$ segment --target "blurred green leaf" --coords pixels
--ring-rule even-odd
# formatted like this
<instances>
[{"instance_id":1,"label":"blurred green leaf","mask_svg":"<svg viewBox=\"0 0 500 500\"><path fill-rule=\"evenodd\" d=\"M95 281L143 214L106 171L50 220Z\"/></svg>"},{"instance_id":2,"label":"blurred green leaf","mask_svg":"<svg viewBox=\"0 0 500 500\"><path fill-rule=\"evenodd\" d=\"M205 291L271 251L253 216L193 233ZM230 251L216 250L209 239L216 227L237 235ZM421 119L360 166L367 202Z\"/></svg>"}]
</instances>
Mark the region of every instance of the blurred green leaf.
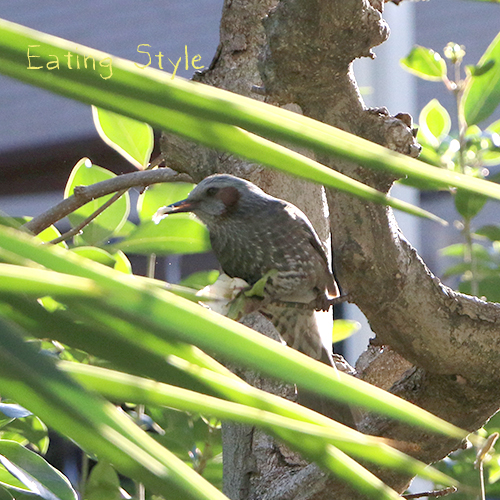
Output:
<instances>
[{"instance_id":1,"label":"blurred green leaf","mask_svg":"<svg viewBox=\"0 0 500 500\"><path fill-rule=\"evenodd\" d=\"M0 485L3 485L11 491L13 491L17 498L18 493L22 491L28 494L33 493L27 487L7 470L4 466L0 464Z\"/></svg>"},{"instance_id":2,"label":"blurred green leaf","mask_svg":"<svg viewBox=\"0 0 500 500\"><path fill-rule=\"evenodd\" d=\"M102 140L124 157L137 168L142 170L148 165L154 145L154 138L153 131L150 125L110 111L92 106L92 112L95 126Z\"/></svg>"},{"instance_id":3,"label":"blurred green leaf","mask_svg":"<svg viewBox=\"0 0 500 500\"><path fill-rule=\"evenodd\" d=\"M129 220L127 219L121 228L117 228L115 231L113 236L118 238L122 238L126 237L135 230L136 226L136 225Z\"/></svg>"},{"instance_id":4,"label":"blurred green leaf","mask_svg":"<svg viewBox=\"0 0 500 500\"><path fill-rule=\"evenodd\" d=\"M434 147L437 148L441 142L443 136L447 136L451 128L451 119L446 109L441 105L437 99L432 99L422 110L419 117L419 130L425 137L428 143Z\"/></svg>"},{"instance_id":5,"label":"blurred green leaf","mask_svg":"<svg viewBox=\"0 0 500 500\"><path fill-rule=\"evenodd\" d=\"M475 231L476 234L481 236L485 236L487 238L491 241L500 241L500 226L492 225L485 225Z\"/></svg>"},{"instance_id":6,"label":"blurred green leaf","mask_svg":"<svg viewBox=\"0 0 500 500\"><path fill-rule=\"evenodd\" d=\"M125 193L120 199L115 202L83 229L81 236L86 243L91 245L102 242L110 237L123 226L128 216L130 205L128 193ZM71 173L65 188L64 197L66 198L73 194L76 187L81 186L85 186L116 177L114 173L91 163L89 159L84 158L76 164ZM93 213L101 206L113 196L111 194L92 201L83 206L72 213L68 217L72 225L76 226Z\"/></svg>"},{"instance_id":7,"label":"blurred green leaf","mask_svg":"<svg viewBox=\"0 0 500 500\"><path fill-rule=\"evenodd\" d=\"M491 302L500 302L500 275L492 276L484 277L484 278L478 281L478 291L477 296L482 297L486 297L487 300ZM459 288L460 292L468 294L472 294L472 287L470 281L461 281Z\"/></svg>"},{"instance_id":8,"label":"blurred green leaf","mask_svg":"<svg viewBox=\"0 0 500 500\"><path fill-rule=\"evenodd\" d=\"M207 271L201 271L193 273L188 276L179 282L180 285L188 287L199 290L211 284L215 283L220 274L219 270L211 270Z\"/></svg>"},{"instance_id":9,"label":"blurred green leaf","mask_svg":"<svg viewBox=\"0 0 500 500\"><path fill-rule=\"evenodd\" d=\"M37 417L33 415L22 418L18 418L10 423L7 427L6 430L10 432L15 432L24 437L39 453L43 455L47 452L49 444L48 430L44 423ZM9 439L9 437L2 433L2 437L5 439Z\"/></svg>"},{"instance_id":10,"label":"blurred green leaf","mask_svg":"<svg viewBox=\"0 0 500 500\"><path fill-rule=\"evenodd\" d=\"M465 218L470 219L476 216L481 210L488 199L486 196L482 196L474 193L470 193L462 190L458 190L455 194L454 199L455 206L459 214Z\"/></svg>"},{"instance_id":11,"label":"blurred green leaf","mask_svg":"<svg viewBox=\"0 0 500 500\"><path fill-rule=\"evenodd\" d=\"M51 225L38 234L37 237L41 239L41 240L45 242L49 242L61 236L61 234L57 228L55 226ZM63 247L63 248L67 248L67 246L66 242L62 241L57 244L57 245Z\"/></svg>"},{"instance_id":12,"label":"blurred green leaf","mask_svg":"<svg viewBox=\"0 0 500 500\"><path fill-rule=\"evenodd\" d=\"M0 391L9 396L15 395L17 400L40 417L52 428L72 439L84 450L111 462L123 474L142 482L154 492L175 498L217 500L228 499L140 429L121 411L95 394L87 392L56 367L53 359L37 352L20 338L20 332L4 321L0 321ZM0 443L0 454L6 454L5 446ZM15 461L8 454L9 461ZM29 469L30 474L36 474Z\"/></svg>"},{"instance_id":13,"label":"blurred green leaf","mask_svg":"<svg viewBox=\"0 0 500 500\"><path fill-rule=\"evenodd\" d=\"M287 441L288 445L314 459L323 461L324 446L333 445L348 453L381 465L389 465L404 470L412 469L416 473L433 476L435 471L429 470L424 471L425 466L395 450L383 445L375 438L364 435L334 422L328 428L322 426L305 422L300 419L281 417L272 413L189 391L110 370L80 364L62 363L60 367L75 376L83 384L112 398L131 401L136 403L157 404L179 409L218 417L222 420L232 420L241 423L260 426ZM448 482L446 478L438 474L433 477L438 481Z\"/></svg>"},{"instance_id":14,"label":"blurred green leaf","mask_svg":"<svg viewBox=\"0 0 500 500\"><path fill-rule=\"evenodd\" d=\"M478 66L481 67L488 65L489 69L483 72L476 72L476 75L471 75L467 77L461 105L463 109L465 119L468 125L476 124L488 118L495 110L500 102L500 32L492 42L479 61Z\"/></svg>"},{"instance_id":15,"label":"blurred green leaf","mask_svg":"<svg viewBox=\"0 0 500 500\"><path fill-rule=\"evenodd\" d=\"M383 412L395 418L404 418L406 422L412 422L449 435L464 437L464 431L386 392L324 365L292 349L288 348L237 323L154 286L148 287L145 282L87 260L60 248L35 245L32 238L16 230L0 226L0 247L31 259L55 271L61 269L92 280L105 291L103 298L98 297L99 308L93 307L90 320L99 314L105 322L108 316L111 321L124 320L122 328L138 328L145 331L140 343L147 341L157 344L170 343L169 349L181 355L169 355L169 364L197 378L201 375L200 366L210 366L202 380L211 388L220 383L212 377L222 373L225 379L233 380L228 370L209 358L197 353L197 349L190 350L186 344L192 344L231 359L273 377L277 377L331 398ZM69 303L75 312L81 311L87 317L88 311L79 299ZM185 354L201 361L195 364L184 358Z\"/></svg>"},{"instance_id":16,"label":"blurred green leaf","mask_svg":"<svg viewBox=\"0 0 500 500\"><path fill-rule=\"evenodd\" d=\"M122 250L127 253L148 254L154 253L158 255L179 254L188 254L206 252L211 248L207 229L201 222L189 214L176 214L176 217L166 217L157 224L152 221L142 223L126 238L112 245L112 248Z\"/></svg>"},{"instance_id":17,"label":"blurred green leaf","mask_svg":"<svg viewBox=\"0 0 500 500\"><path fill-rule=\"evenodd\" d=\"M495 266L490 262L479 261L481 262L475 262L474 266L469 262L460 262L447 268L443 274L443 279L451 276L461 276L467 273L474 273L475 280L480 280L484 278L492 275L495 271Z\"/></svg>"},{"instance_id":18,"label":"blurred green leaf","mask_svg":"<svg viewBox=\"0 0 500 500\"><path fill-rule=\"evenodd\" d=\"M92 246L83 246L72 249L73 252L84 257L108 266L113 268L116 263L116 259L108 252L100 248Z\"/></svg>"},{"instance_id":19,"label":"blurred green leaf","mask_svg":"<svg viewBox=\"0 0 500 500\"><path fill-rule=\"evenodd\" d=\"M36 296L42 296L48 294L59 296L75 295L79 296L88 295L94 295L99 293L95 285L92 281L60 273L53 273L43 269L33 268L26 272L26 268L22 266L0 263L0 291L11 293L19 292Z\"/></svg>"},{"instance_id":20,"label":"blurred green leaf","mask_svg":"<svg viewBox=\"0 0 500 500\"><path fill-rule=\"evenodd\" d=\"M463 259L466 252L466 248L465 244L461 243L457 243L448 246L440 250L439 253L441 256L450 257L454 257L458 258ZM472 251L475 258L490 261L490 256L487 249L483 246L475 242L472 247Z\"/></svg>"},{"instance_id":21,"label":"blurred green leaf","mask_svg":"<svg viewBox=\"0 0 500 500\"><path fill-rule=\"evenodd\" d=\"M120 490L120 483L118 475L112 466L107 461L100 460L92 469L87 483L85 489L85 500L121 500L122 496Z\"/></svg>"},{"instance_id":22,"label":"blurred green leaf","mask_svg":"<svg viewBox=\"0 0 500 500\"><path fill-rule=\"evenodd\" d=\"M6 489L4 487L0 486L0 500L15 500L11 493Z\"/></svg>"},{"instance_id":23,"label":"blurred green leaf","mask_svg":"<svg viewBox=\"0 0 500 500\"><path fill-rule=\"evenodd\" d=\"M332 336L332 342L334 343L342 341L351 336L361 329L361 325L359 322L352 320L337 319L333 321Z\"/></svg>"},{"instance_id":24,"label":"blurred green leaf","mask_svg":"<svg viewBox=\"0 0 500 500\"><path fill-rule=\"evenodd\" d=\"M119 250L112 255L115 260L114 269L127 274L132 274L132 266L130 262L125 253Z\"/></svg>"},{"instance_id":25,"label":"blurred green leaf","mask_svg":"<svg viewBox=\"0 0 500 500\"><path fill-rule=\"evenodd\" d=\"M423 79L433 81L439 81L443 80L447 73L446 62L440 55L433 50L417 45L410 52L407 56L400 61L404 68L408 70L411 73Z\"/></svg>"},{"instance_id":26,"label":"blurred green leaf","mask_svg":"<svg viewBox=\"0 0 500 500\"><path fill-rule=\"evenodd\" d=\"M163 183L150 186L139 196L137 204L137 209L141 222L147 222L151 221L153 216L160 207L185 199L194 187L194 184L186 183Z\"/></svg>"},{"instance_id":27,"label":"blurred green leaf","mask_svg":"<svg viewBox=\"0 0 500 500\"><path fill-rule=\"evenodd\" d=\"M77 495L67 478L56 469L46 462L42 457L13 441L0 440L0 463L15 477L24 484L27 490L36 494L46 500L77 500Z\"/></svg>"},{"instance_id":28,"label":"blurred green leaf","mask_svg":"<svg viewBox=\"0 0 500 500\"><path fill-rule=\"evenodd\" d=\"M490 134L490 148L486 151L483 152L482 158L485 165L496 165L500 163L500 120L497 120L487 127L485 131Z\"/></svg>"}]
</instances>

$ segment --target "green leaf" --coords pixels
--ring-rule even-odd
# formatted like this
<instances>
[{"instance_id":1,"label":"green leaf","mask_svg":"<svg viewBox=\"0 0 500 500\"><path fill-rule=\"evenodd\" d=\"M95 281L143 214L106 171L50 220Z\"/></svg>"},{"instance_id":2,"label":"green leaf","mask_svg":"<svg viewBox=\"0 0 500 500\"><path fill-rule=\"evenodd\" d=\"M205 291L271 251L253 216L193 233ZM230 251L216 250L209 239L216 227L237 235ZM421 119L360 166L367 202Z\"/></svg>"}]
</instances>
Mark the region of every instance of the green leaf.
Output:
<instances>
[{"instance_id":1,"label":"green leaf","mask_svg":"<svg viewBox=\"0 0 500 500\"><path fill-rule=\"evenodd\" d=\"M250 290L244 292L245 297L264 297L265 292L265 288L269 280L276 276L278 272L275 268L269 271L252 286Z\"/></svg>"},{"instance_id":2,"label":"green leaf","mask_svg":"<svg viewBox=\"0 0 500 500\"><path fill-rule=\"evenodd\" d=\"M326 426L305 422L296 414L296 418L279 416L263 410L253 408L186 390L103 368L65 362L59 365L66 371L72 374L85 385L113 399L123 400L150 405L161 405L182 410L215 416L223 420L230 420L249 425L256 425L287 441L291 447L307 455L313 453L315 459L321 454L325 445L333 445L345 452L381 465L389 466L416 473L422 473L433 480L448 482L446 477L432 470L426 469L424 465L381 443L377 438L367 436L332 421L330 425Z\"/></svg>"},{"instance_id":3,"label":"green leaf","mask_svg":"<svg viewBox=\"0 0 500 500\"><path fill-rule=\"evenodd\" d=\"M424 136L427 142L431 145L436 148L441 144L442 138L448 134L451 128L451 119L446 109L441 105L437 99L432 99L422 110L419 117L419 130Z\"/></svg>"},{"instance_id":4,"label":"green leaf","mask_svg":"<svg viewBox=\"0 0 500 500\"><path fill-rule=\"evenodd\" d=\"M4 466L0 464L0 485L5 487L14 492L17 496L18 492L24 492L30 495L31 491L27 487L7 470Z\"/></svg>"},{"instance_id":5,"label":"green leaf","mask_svg":"<svg viewBox=\"0 0 500 500\"><path fill-rule=\"evenodd\" d=\"M227 500L227 498L133 423L123 412L93 393L88 393L54 365L53 359L36 352L30 345L23 342L19 334L7 323L1 320L0 353L0 391L10 396L15 395L18 401L43 419L48 425L76 442L85 450L110 462L123 474L142 482L154 492L167 496L197 500ZM20 465L9 454L8 459L16 465ZM0 446L0 454L5 454L4 446ZM37 478L35 471L28 471ZM63 500L70 496L58 496ZM113 271L123 277L127 275ZM34 454L39 460L44 460Z\"/></svg>"},{"instance_id":6,"label":"green leaf","mask_svg":"<svg viewBox=\"0 0 500 500\"><path fill-rule=\"evenodd\" d=\"M15 500L14 498L8 490L3 487L0 486L0 500Z\"/></svg>"},{"instance_id":7,"label":"green leaf","mask_svg":"<svg viewBox=\"0 0 500 500\"><path fill-rule=\"evenodd\" d=\"M386 204L415 215L443 221L417 207L386 195L298 153L256 135L261 134L272 140L296 144L303 143L316 151L343 157L368 167L399 169L411 160L346 132L286 110L208 86L178 78L172 79L171 75L150 68L140 69L131 61L113 60L113 77L105 81L98 72L87 71L84 75L61 67L57 75L43 71L26 71L26 46L36 46L37 62L43 66L57 57L63 58L68 51L83 58L92 55L98 60L102 59L103 53L87 48L79 48L73 43L0 20L0 71L14 77L142 121L146 121L154 127L182 135L214 149L228 151L258 163L285 171L290 174L345 191L370 201ZM426 166L415 160L413 171L418 175L427 174ZM446 175L440 173L437 177L442 184L447 182ZM474 188L469 182L465 184L469 190ZM450 177L456 184L459 177ZM500 189L496 194L500 199Z\"/></svg>"},{"instance_id":8,"label":"green leaf","mask_svg":"<svg viewBox=\"0 0 500 500\"><path fill-rule=\"evenodd\" d=\"M85 489L85 500L121 500L122 496L120 490L120 483L118 475L112 466L105 461L100 460L92 469Z\"/></svg>"},{"instance_id":9,"label":"green leaf","mask_svg":"<svg viewBox=\"0 0 500 500\"><path fill-rule=\"evenodd\" d=\"M92 112L95 126L100 136L104 142L114 149L136 167L141 170L148 165L154 145L154 136L153 131L150 125L110 111L92 106Z\"/></svg>"},{"instance_id":10,"label":"green leaf","mask_svg":"<svg viewBox=\"0 0 500 500\"><path fill-rule=\"evenodd\" d=\"M51 225L36 236L45 242L49 242L61 236L61 234L57 228L55 226ZM63 241L58 243L58 246L60 246L64 248L67 248L67 244Z\"/></svg>"},{"instance_id":11,"label":"green leaf","mask_svg":"<svg viewBox=\"0 0 500 500\"><path fill-rule=\"evenodd\" d=\"M500 163L500 120L497 120L487 127L485 131L486 133L491 134L489 144L489 150L484 151L482 157L484 164L488 166L492 165L496 165Z\"/></svg>"},{"instance_id":12,"label":"green leaf","mask_svg":"<svg viewBox=\"0 0 500 500\"><path fill-rule=\"evenodd\" d=\"M488 199L486 196L482 196L474 193L470 193L462 190L457 190L454 197L455 206L458 212L465 218L470 219L476 216L481 210Z\"/></svg>"},{"instance_id":13,"label":"green leaf","mask_svg":"<svg viewBox=\"0 0 500 500\"><path fill-rule=\"evenodd\" d=\"M467 77L461 105L463 109L465 119L468 125L476 124L488 118L495 110L500 102L500 32L492 42L481 58L478 64L479 67L490 66L488 70L471 75Z\"/></svg>"},{"instance_id":14,"label":"green leaf","mask_svg":"<svg viewBox=\"0 0 500 500\"><path fill-rule=\"evenodd\" d=\"M128 217L130 205L128 193L125 193L121 198L99 215L88 225L83 230L81 236L85 242L92 245L106 240L122 227ZM85 186L116 177L114 173L91 163L89 159L84 158L76 164L71 173L65 188L64 197L66 198L73 194L76 187L81 186ZM73 226L77 225L96 211L101 206L113 196L109 195L91 201L68 216L70 221Z\"/></svg>"},{"instance_id":15,"label":"green leaf","mask_svg":"<svg viewBox=\"0 0 500 500\"><path fill-rule=\"evenodd\" d=\"M73 252L84 257L108 266L110 267L114 267L116 263L116 259L108 252L100 248L91 246L83 246L72 249Z\"/></svg>"},{"instance_id":16,"label":"green leaf","mask_svg":"<svg viewBox=\"0 0 500 500\"><path fill-rule=\"evenodd\" d=\"M447 73L446 62L438 53L431 49L416 45L405 58L401 59L401 65L411 73L423 79L433 81L440 81L444 79Z\"/></svg>"},{"instance_id":17,"label":"green leaf","mask_svg":"<svg viewBox=\"0 0 500 500\"><path fill-rule=\"evenodd\" d=\"M120 249L111 256L115 259L114 269L127 274L132 274L132 267L131 263L125 254Z\"/></svg>"},{"instance_id":18,"label":"green leaf","mask_svg":"<svg viewBox=\"0 0 500 500\"><path fill-rule=\"evenodd\" d=\"M457 243L448 246L440 250L439 253L442 256L459 258L463 259L466 252L466 248L465 244L461 243ZM486 248L479 244L473 243L472 250L473 254L476 259L487 260L487 261L491 260L490 256Z\"/></svg>"},{"instance_id":19,"label":"green leaf","mask_svg":"<svg viewBox=\"0 0 500 500\"><path fill-rule=\"evenodd\" d=\"M179 285L199 290L205 287L214 283L220 275L219 271L215 270L211 270L207 271L201 271L193 273L188 276L180 281Z\"/></svg>"},{"instance_id":20,"label":"green leaf","mask_svg":"<svg viewBox=\"0 0 500 500\"><path fill-rule=\"evenodd\" d=\"M186 353L184 344L192 344L224 357L229 356L233 361L257 370L270 376L282 379L331 398L383 412L395 418L404 418L406 422L415 423L445 434L463 437L464 432L450 424L384 391L326 366L297 351L288 348L235 322L154 286L148 287L145 282L98 264L86 260L60 248L35 245L30 237L14 229L0 227L0 247L31 259L54 271L62 270L92 280L105 291L103 298L99 297L99 308L94 307L91 315L115 314L128 325L145 331L139 342L170 342L175 352ZM200 376L199 365L178 355L169 355L169 364L196 378ZM209 379L215 374L223 373L225 379L232 378L229 371L218 364L204 358L203 367L207 363L215 372L204 374L202 383L218 384L217 380ZM75 311L82 310L87 321L88 309L78 309L83 306L79 299L70 304ZM190 358L197 352L188 350Z\"/></svg>"},{"instance_id":21,"label":"green leaf","mask_svg":"<svg viewBox=\"0 0 500 500\"><path fill-rule=\"evenodd\" d=\"M487 238L491 241L500 241L500 226L494 225L485 225L475 231L476 234L481 236L485 236Z\"/></svg>"},{"instance_id":22,"label":"green leaf","mask_svg":"<svg viewBox=\"0 0 500 500\"><path fill-rule=\"evenodd\" d=\"M18 229L24 224L32 219L32 217L4 217L0 216L0 225L4 225L8 227L12 227ZM49 242L54 239L62 235L55 226L52 225L40 232L37 236L40 240L45 242ZM66 242L61 242L57 244L63 248L67 248Z\"/></svg>"},{"instance_id":23,"label":"green leaf","mask_svg":"<svg viewBox=\"0 0 500 500\"><path fill-rule=\"evenodd\" d=\"M117 228L114 233L114 236L118 238L123 238L129 235L136 227L136 225L129 220L126 220L122 227L121 228Z\"/></svg>"},{"instance_id":24,"label":"green leaf","mask_svg":"<svg viewBox=\"0 0 500 500\"><path fill-rule=\"evenodd\" d=\"M356 333L361 328L361 324L357 321L340 319L336 319L333 323L332 334L332 342L334 343L342 341Z\"/></svg>"},{"instance_id":25,"label":"green leaf","mask_svg":"<svg viewBox=\"0 0 500 500\"><path fill-rule=\"evenodd\" d=\"M0 463L14 476L23 483L27 490L30 491L47 500L77 500L77 496L68 479L56 469L49 464L41 457L35 453L12 441L0 440Z\"/></svg>"},{"instance_id":26,"label":"green leaf","mask_svg":"<svg viewBox=\"0 0 500 500\"><path fill-rule=\"evenodd\" d=\"M37 451L43 455L47 452L49 444L48 430L44 423L37 417L33 415L30 416L16 419L7 426L7 430L10 432L16 432L27 440ZM4 435L4 438L9 439L9 438Z\"/></svg>"},{"instance_id":27,"label":"green leaf","mask_svg":"<svg viewBox=\"0 0 500 500\"><path fill-rule=\"evenodd\" d=\"M189 214L176 214L176 217L166 217L157 224L152 221L142 223L129 236L118 243L114 244L112 248L124 251L125 253L148 254L154 253L158 255L179 254L188 254L206 252L211 249L208 232L202 223Z\"/></svg>"},{"instance_id":28,"label":"green leaf","mask_svg":"<svg viewBox=\"0 0 500 500\"><path fill-rule=\"evenodd\" d=\"M478 283L478 291L477 296L482 297L486 297L486 300L493 302L500 302L500 276L496 275L483 278ZM471 281L462 281L459 286L459 291L468 294L472 294L472 285Z\"/></svg>"},{"instance_id":29,"label":"green leaf","mask_svg":"<svg viewBox=\"0 0 500 500\"><path fill-rule=\"evenodd\" d=\"M0 263L0 291L8 293L23 293L38 297L50 294L56 296L62 296L75 295L79 296L88 295L94 295L99 292L94 283L90 280L83 279L61 273L53 273L43 269L31 269L27 273L25 267L14 265Z\"/></svg>"},{"instance_id":30,"label":"green leaf","mask_svg":"<svg viewBox=\"0 0 500 500\"><path fill-rule=\"evenodd\" d=\"M148 222L152 220L153 216L160 207L173 203L186 198L188 194L193 190L195 184L185 183L163 183L150 186L139 196L137 204L137 209L141 222Z\"/></svg>"}]
</instances>

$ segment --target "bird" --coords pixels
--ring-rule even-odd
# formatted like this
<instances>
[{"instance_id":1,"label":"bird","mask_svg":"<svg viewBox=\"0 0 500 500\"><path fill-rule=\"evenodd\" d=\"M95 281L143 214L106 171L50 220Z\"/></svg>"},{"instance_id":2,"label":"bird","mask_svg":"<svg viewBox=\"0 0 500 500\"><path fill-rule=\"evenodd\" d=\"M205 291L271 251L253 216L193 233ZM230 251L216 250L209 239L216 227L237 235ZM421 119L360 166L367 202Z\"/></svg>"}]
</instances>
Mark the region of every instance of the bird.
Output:
<instances>
[{"instance_id":1,"label":"bird","mask_svg":"<svg viewBox=\"0 0 500 500\"><path fill-rule=\"evenodd\" d=\"M170 214L192 212L207 226L213 251L224 273L233 278L240 278L252 286L269 273L264 289L265 295L258 310L272 322L287 345L313 358L333 366L331 336L331 330L322 336L317 311L328 311L333 300L340 297L338 285L330 268L326 252L310 221L302 211L287 201L271 196L249 181L227 174L217 174L204 178L190 193L186 199L158 209L154 217L156 221Z\"/></svg>"}]
</instances>

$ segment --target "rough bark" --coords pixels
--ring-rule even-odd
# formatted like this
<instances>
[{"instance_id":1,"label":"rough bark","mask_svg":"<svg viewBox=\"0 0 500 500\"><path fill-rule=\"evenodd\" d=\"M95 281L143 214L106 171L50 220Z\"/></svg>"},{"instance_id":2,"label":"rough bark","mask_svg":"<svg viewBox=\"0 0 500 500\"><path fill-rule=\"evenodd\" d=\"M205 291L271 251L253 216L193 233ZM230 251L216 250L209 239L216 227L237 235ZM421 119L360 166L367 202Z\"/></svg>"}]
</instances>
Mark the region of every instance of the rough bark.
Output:
<instances>
[{"instance_id":1,"label":"rough bark","mask_svg":"<svg viewBox=\"0 0 500 500\"><path fill-rule=\"evenodd\" d=\"M433 276L398 228L390 210L335 191L328 191L328 198L335 271L342 288L363 311L377 337L377 345L369 346L358 362L358 376L387 389L461 427L472 431L481 427L500 405L500 335L500 306L454 292ZM388 38L388 28L382 18L381 1L353 0L226 0L221 23L221 44L211 67L196 78L206 83L262 99L251 87L263 88L266 102L288 107L408 155L416 156L418 152L408 115L389 116L384 109L370 110L364 106L352 74L352 62L356 57L371 57L371 49ZM225 429L225 492L233 499L353 499L361 496L287 451L256 430L238 427ZM179 139L166 137L163 142L164 155L169 165L180 171L187 170L196 181L214 172L230 172L250 179L271 193L285 198L298 205L310 216L324 240L328 237L323 199L318 188L248 164L230 156L190 145ZM442 458L459 446L459 442L428 435L418 430L371 415L363 422L363 431L414 443L417 457L430 463ZM371 172L361 166L326 158L319 159L327 165L384 191L388 191L395 179L389 175ZM391 486L402 493L411 479L388 471L374 471Z\"/></svg>"}]
</instances>

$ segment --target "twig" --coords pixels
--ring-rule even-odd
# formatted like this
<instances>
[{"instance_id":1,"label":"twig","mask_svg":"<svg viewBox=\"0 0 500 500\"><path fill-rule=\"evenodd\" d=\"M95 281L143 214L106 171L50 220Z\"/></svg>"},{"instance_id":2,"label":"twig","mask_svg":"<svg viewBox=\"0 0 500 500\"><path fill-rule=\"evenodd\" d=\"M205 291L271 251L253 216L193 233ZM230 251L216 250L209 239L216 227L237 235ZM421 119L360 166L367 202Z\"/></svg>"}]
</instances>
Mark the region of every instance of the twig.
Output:
<instances>
[{"instance_id":1,"label":"twig","mask_svg":"<svg viewBox=\"0 0 500 500\"><path fill-rule=\"evenodd\" d=\"M436 498L448 495L456 492L457 488L454 486L450 486L450 487L440 490L431 491L412 494L406 494L402 495L403 498L408 499L414 499L424 497L429 497Z\"/></svg>"},{"instance_id":2,"label":"twig","mask_svg":"<svg viewBox=\"0 0 500 500\"><path fill-rule=\"evenodd\" d=\"M21 228L34 234L38 234L49 226L62 219L77 209L94 199L119 191L129 189L133 187L144 187L153 184L165 182L192 182L192 179L186 174L180 174L169 168L159 168L159 169L135 172L118 176L111 179L87 186L79 186L73 195L67 198L45 212L26 223Z\"/></svg>"},{"instance_id":3,"label":"twig","mask_svg":"<svg viewBox=\"0 0 500 500\"><path fill-rule=\"evenodd\" d=\"M122 195L126 193L127 189L123 189L125 190L118 191L115 195L102 205L98 209L85 219L79 224L59 237L54 239L49 242L52 244L56 244L66 240L79 233L86 226L106 209L119 199Z\"/></svg>"}]
</instances>

